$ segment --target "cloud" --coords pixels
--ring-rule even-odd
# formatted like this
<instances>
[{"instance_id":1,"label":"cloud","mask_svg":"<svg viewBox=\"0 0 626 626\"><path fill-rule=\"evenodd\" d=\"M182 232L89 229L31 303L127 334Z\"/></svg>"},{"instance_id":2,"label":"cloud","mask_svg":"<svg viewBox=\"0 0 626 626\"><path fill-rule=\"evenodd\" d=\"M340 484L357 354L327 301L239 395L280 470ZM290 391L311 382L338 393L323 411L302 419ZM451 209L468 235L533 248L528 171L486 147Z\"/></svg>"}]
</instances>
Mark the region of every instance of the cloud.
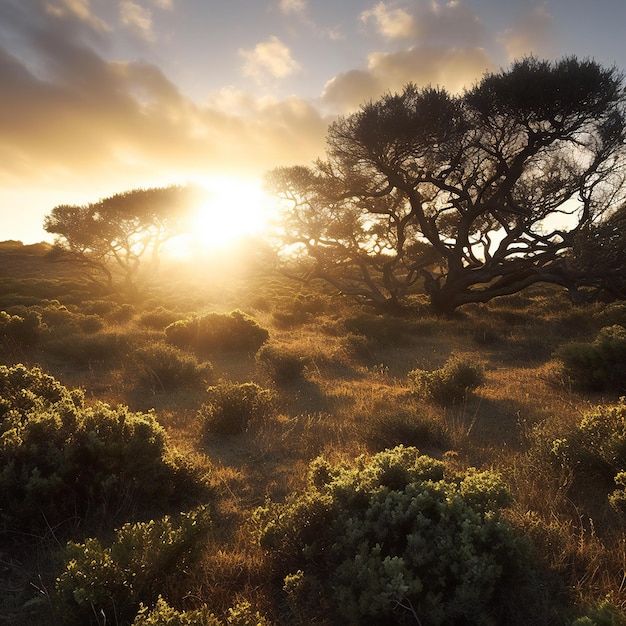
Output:
<instances>
[{"instance_id":1,"label":"cloud","mask_svg":"<svg viewBox=\"0 0 626 626\"><path fill-rule=\"evenodd\" d=\"M253 50L246 50L240 49L239 54L246 59L243 71L244 75L251 77L258 81L260 81L266 73L275 78L284 78L300 70L299 64L292 57L289 48L275 36L271 36L267 41L257 44Z\"/></svg>"},{"instance_id":2,"label":"cloud","mask_svg":"<svg viewBox=\"0 0 626 626\"><path fill-rule=\"evenodd\" d=\"M372 8L361 13L360 18L362 22L366 23L371 20L375 22L379 32L387 38L391 39L411 37L415 33L416 27L414 17L404 10L399 8L395 9L390 9L384 2L380 2Z\"/></svg>"},{"instance_id":3,"label":"cloud","mask_svg":"<svg viewBox=\"0 0 626 626\"><path fill-rule=\"evenodd\" d=\"M150 10L131 0L121 0L119 7L120 20L123 25L129 28L139 37L149 42L153 42L157 39L153 29L152 13Z\"/></svg>"},{"instance_id":4,"label":"cloud","mask_svg":"<svg viewBox=\"0 0 626 626\"><path fill-rule=\"evenodd\" d=\"M328 122L310 103L295 97L282 100L256 98L231 89L200 105L183 95L175 84L155 65L144 62L109 61L92 49L85 34L91 32L81 17L68 13L45 17L50 31L42 37L40 15L10 11L0 9L0 20L19 30L32 56L27 60L0 47L0 83L3 87L0 102L0 189L3 193L20 188L53 185L66 188L69 196L75 199L78 188L93 196L185 177L193 173L225 173L260 174L272 166L312 160L322 151Z\"/></svg>"},{"instance_id":5,"label":"cloud","mask_svg":"<svg viewBox=\"0 0 626 626\"><path fill-rule=\"evenodd\" d=\"M90 0L59 0L56 2L50 2L45 5L46 11L52 15L61 16L69 14L88 24L96 30L101 31L109 30L108 25L100 18L91 13Z\"/></svg>"},{"instance_id":6,"label":"cloud","mask_svg":"<svg viewBox=\"0 0 626 626\"><path fill-rule=\"evenodd\" d=\"M345 112L354 110L365 101L381 96L385 92L400 91L406 83L412 82L420 86L432 85L445 87L452 92L460 92L465 87L475 82L487 71L492 71L497 68L483 48L450 49L438 47L414 47L407 50L393 53L372 53L368 58L368 70L353 70L336 76L326 84L322 96L324 101L338 111Z\"/></svg>"},{"instance_id":7,"label":"cloud","mask_svg":"<svg viewBox=\"0 0 626 626\"><path fill-rule=\"evenodd\" d=\"M509 61L520 58L531 53L540 56L550 56L552 52L551 42L555 39L554 26L554 19L543 6L536 6L529 15L524 16L514 27L506 31L498 37L498 41L505 47Z\"/></svg>"},{"instance_id":8,"label":"cloud","mask_svg":"<svg viewBox=\"0 0 626 626\"><path fill-rule=\"evenodd\" d=\"M281 13L285 14L298 13L302 13L306 10L307 6L307 0L280 0L279 5L279 9Z\"/></svg>"}]
</instances>

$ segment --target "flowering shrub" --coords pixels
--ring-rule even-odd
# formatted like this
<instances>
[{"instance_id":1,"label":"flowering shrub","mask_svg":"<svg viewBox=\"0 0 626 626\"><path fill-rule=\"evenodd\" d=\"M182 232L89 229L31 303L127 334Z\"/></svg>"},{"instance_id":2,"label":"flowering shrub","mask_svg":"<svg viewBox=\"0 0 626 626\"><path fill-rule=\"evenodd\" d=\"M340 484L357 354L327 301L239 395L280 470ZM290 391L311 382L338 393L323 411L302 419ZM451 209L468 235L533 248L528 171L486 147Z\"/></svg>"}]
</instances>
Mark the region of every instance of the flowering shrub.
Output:
<instances>
[{"instance_id":1,"label":"flowering shrub","mask_svg":"<svg viewBox=\"0 0 626 626\"><path fill-rule=\"evenodd\" d=\"M525 542L515 537L498 512L509 501L509 494L498 476L490 472L471 471L461 476L445 477L443 463L417 453L417 449L399 446L382 452L369 459L361 457L351 464L334 467L321 458L311 463L308 488L283 504L270 503L254 512L260 542L285 578L285 588L291 595L293 610L305 616L308 606L318 606L320 596L326 598L335 623L361 624L420 623L436 626L442 624L506 624L506 604L503 600L514 577L526 568Z\"/></svg>"}]
</instances>

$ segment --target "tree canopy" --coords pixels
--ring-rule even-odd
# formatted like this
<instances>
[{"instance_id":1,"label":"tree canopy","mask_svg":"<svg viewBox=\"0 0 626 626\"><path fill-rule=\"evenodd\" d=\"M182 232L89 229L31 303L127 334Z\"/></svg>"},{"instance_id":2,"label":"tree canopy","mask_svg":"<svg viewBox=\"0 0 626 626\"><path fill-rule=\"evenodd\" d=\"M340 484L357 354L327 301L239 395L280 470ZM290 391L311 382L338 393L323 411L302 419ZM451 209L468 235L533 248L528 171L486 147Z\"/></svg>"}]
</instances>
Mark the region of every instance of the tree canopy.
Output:
<instances>
[{"instance_id":1,"label":"tree canopy","mask_svg":"<svg viewBox=\"0 0 626 626\"><path fill-rule=\"evenodd\" d=\"M121 273L126 286L134 286L140 281L147 280L157 268L161 254L167 241L180 232L193 203L195 192L191 187L171 186L159 188L137 189L117 194L90 204L81 206L61 205L54 208L44 221L44 230L57 235L56 242L58 248L89 271L105 277L108 284L112 286L114 273Z\"/></svg>"},{"instance_id":2,"label":"tree canopy","mask_svg":"<svg viewBox=\"0 0 626 626\"><path fill-rule=\"evenodd\" d=\"M323 278L345 293L364 298L380 307L396 307L413 290L422 284L436 312L449 312L466 303L490 301L493 297L514 293L536 282L556 283L574 291L592 280L579 264L575 272L566 258L579 238L624 201L625 119L623 77L615 68L604 68L593 61L569 57L553 63L531 57L515 62L509 69L485 75L479 83L459 96L442 89L408 84L400 94L388 94L331 124L327 138L327 156L310 167L296 166L276 169L268 174L269 185L284 202L285 210L281 242L286 268L296 278Z\"/></svg>"}]
</instances>

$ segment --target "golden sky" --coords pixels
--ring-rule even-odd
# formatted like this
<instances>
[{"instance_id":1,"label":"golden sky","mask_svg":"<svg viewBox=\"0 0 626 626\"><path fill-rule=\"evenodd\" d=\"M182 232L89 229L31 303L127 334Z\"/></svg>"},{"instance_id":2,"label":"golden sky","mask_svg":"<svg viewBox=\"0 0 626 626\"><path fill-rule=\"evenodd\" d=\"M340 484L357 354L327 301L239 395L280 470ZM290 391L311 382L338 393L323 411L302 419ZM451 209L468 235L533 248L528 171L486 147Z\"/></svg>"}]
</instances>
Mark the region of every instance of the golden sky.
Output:
<instances>
[{"instance_id":1,"label":"golden sky","mask_svg":"<svg viewBox=\"0 0 626 626\"><path fill-rule=\"evenodd\" d=\"M593 2L514 0L393 0L387 1L327 0L0 0L0 240L19 239L28 243L50 238L42 229L43 216L58 204L84 204L129 189L218 177L260 178L266 170L280 165L307 164L324 153L327 123L388 90L398 90L407 82L442 85L456 92L478 80L484 72L506 66L511 60L532 53L549 59L571 54L594 58L604 64L623 66L626 0L600 0Z\"/></svg>"}]
</instances>

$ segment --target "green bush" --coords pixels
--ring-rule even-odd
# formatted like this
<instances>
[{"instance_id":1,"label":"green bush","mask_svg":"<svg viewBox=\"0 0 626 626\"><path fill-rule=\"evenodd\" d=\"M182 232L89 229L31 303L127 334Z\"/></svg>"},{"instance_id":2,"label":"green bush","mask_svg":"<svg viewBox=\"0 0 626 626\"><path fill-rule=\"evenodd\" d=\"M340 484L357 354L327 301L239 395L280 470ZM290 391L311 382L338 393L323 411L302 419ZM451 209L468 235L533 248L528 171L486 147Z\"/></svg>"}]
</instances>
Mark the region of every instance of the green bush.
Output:
<instances>
[{"instance_id":1,"label":"green bush","mask_svg":"<svg viewBox=\"0 0 626 626\"><path fill-rule=\"evenodd\" d=\"M0 523L8 528L27 527L32 531L62 523L74 526L88 519L104 521L119 514L134 514L141 509L181 502L197 493L200 482L194 471L169 445L166 433L152 414L132 413L124 405L113 408L103 402L87 408L80 391L71 391L37 368L31 369L18 365L13 367L0 366Z\"/></svg>"},{"instance_id":2,"label":"green bush","mask_svg":"<svg viewBox=\"0 0 626 626\"><path fill-rule=\"evenodd\" d=\"M170 391L179 388L192 387L209 382L213 371L212 365L208 362L199 364L196 358L171 345L163 343L153 343L138 349L133 354L133 373L139 384L155 391Z\"/></svg>"},{"instance_id":3,"label":"green bush","mask_svg":"<svg viewBox=\"0 0 626 626\"><path fill-rule=\"evenodd\" d=\"M239 310L226 314L210 313L201 317L196 316L175 322L166 327L165 331L168 342L181 348L189 348L205 353L222 350L243 350L254 352L270 337L268 331L260 326L255 320Z\"/></svg>"},{"instance_id":4,"label":"green bush","mask_svg":"<svg viewBox=\"0 0 626 626\"><path fill-rule=\"evenodd\" d=\"M468 394L484 383L484 374L482 368L458 357L453 356L446 362L442 368L432 371L416 369L409 372L408 377L414 394L420 398L433 400L438 403L446 405L461 402Z\"/></svg>"},{"instance_id":5,"label":"green bush","mask_svg":"<svg viewBox=\"0 0 626 626\"><path fill-rule=\"evenodd\" d=\"M368 624L482 624L520 623L508 611L524 612L524 607L515 606L515 595L524 586L526 573L530 571L526 542L516 537L498 513L509 501L509 493L496 474L471 470L463 475L445 477L443 463L419 454L416 448L399 447L379 453L369 460L362 456L353 463L335 467L321 458L311 463L308 488L282 504L270 502L253 513L261 544L286 580L286 588L291 590L296 613L309 614L306 606L318 606L320 596L328 599L331 623ZM306 588L323 591L306 599Z\"/></svg>"},{"instance_id":6,"label":"green bush","mask_svg":"<svg viewBox=\"0 0 626 626\"><path fill-rule=\"evenodd\" d=\"M4 311L0 311L0 338L11 340L23 346L28 346L36 344L39 340L42 332L42 320L40 315L34 311L28 311L21 315L11 315Z\"/></svg>"},{"instance_id":7,"label":"green bush","mask_svg":"<svg viewBox=\"0 0 626 626\"><path fill-rule=\"evenodd\" d=\"M399 343L407 334L412 332L415 328L412 323L404 319L392 316L377 315L367 312L345 319L344 326L347 332L365 337L380 344Z\"/></svg>"},{"instance_id":8,"label":"green bush","mask_svg":"<svg viewBox=\"0 0 626 626\"><path fill-rule=\"evenodd\" d=\"M306 362L304 358L290 349L272 344L266 344L257 352L256 359L259 364L264 367L269 375L275 382L282 383L294 382L302 377Z\"/></svg>"},{"instance_id":9,"label":"green bush","mask_svg":"<svg viewBox=\"0 0 626 626\"><path fill-rule=\"evenodd\" d=\"M207 507L202 507L182 515L176 525L168 515L160 520L136 523L127 523L115 532L115 538L110 546L106 547L96 538L89 538L83 543L69 542L65 550L65 569L56 581L56 594L53 601L65 624L82 624L101 623L101 618L113 624L130 622L143 604L155 604L167 581L177 572L184 571L201 553L200 542L204 540L210 528L210 520Z\"/></svg>"},{"instance_id":10,"label":"green bush","mask_svg":"<svg viewBox=\"0 0 626 626\"><path fill-rule=\"evenodd\" d=\"M252 422L260 422L274 414L276 398L274 392L249 382L241 384L231 383L224 383L208 388L208 401L199 409L199 416L202 421L206 434L215 434L224 435L239 434L246 431Z\"/></svg>"},{"instance_id":11,"label":"green bush","mask_svg":"<svg viewBox=\"0 0 626 626\"><path fill-rule=\"evenodd\" d=\"M626 390L626 328L619 325L613 325L601 329L593 343L573 343L562 346L555 355L562 363L562 370L565 377L578 387L590 390L602 390L611 389Z\"/></svg>"},{"instance_id":12,"label":"green bush","mask_svg":"<svg viewBox=\"0 0 626 626\"><path fill-rule=\"evenodd\" d=\"M566 467L583 476L590 476L596 479L604 477L607 482L611 482L618 473L626 469L626 401L623 397L616 406L599 406L585 413L579 423L568 433L552 441L550 450L553 461L557 466Z\"/></svg>"},{"instance_id":13,"label":"green bush","mask_svg":"<svg viewBox=\"0 0 626 626\"><path fill-rule=\"evenodd\" d=\"M242 602L229 609L225 623L214 616L205 606L200 609L180 612L169 606L160 596L153 610L142 605L131 626L256 626L271 626L270 622L265 619L261 614L253 610L249 602Z\"/></svg>"}]
</instances>

